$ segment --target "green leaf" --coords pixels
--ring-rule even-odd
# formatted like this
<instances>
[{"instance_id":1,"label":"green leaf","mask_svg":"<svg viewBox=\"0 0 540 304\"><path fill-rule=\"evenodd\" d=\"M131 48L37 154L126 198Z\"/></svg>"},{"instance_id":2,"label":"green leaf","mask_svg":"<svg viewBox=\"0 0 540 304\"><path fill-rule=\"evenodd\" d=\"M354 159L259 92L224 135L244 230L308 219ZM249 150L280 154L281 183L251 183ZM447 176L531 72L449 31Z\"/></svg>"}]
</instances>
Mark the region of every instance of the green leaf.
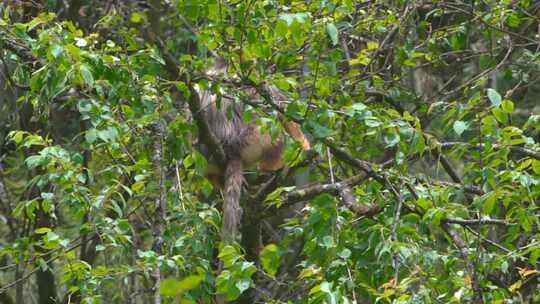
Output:
<instances>
[{"instance_id":1,"label":"green leaf","mask_svg":"<svg viewBox=\"0 0 540 304\"><path fill-rule=\"evenodd\" d=\"M236 282L233 279L230 270L223 270L217 278L216 284L218 294L223 294L227 296L227 300L232 301L236 300L240 296L241 292L235 285Z\"/></svg>"},{"instance_id":2,"label":"green leaf","mask_svg":"<svg viewBox=\"0 0 540 304\"><path fill-rule=\"evenodd\" d=\"M286 21L288 25L290 25L295 21L299 23L304 23L307 19L311 18L310 17L309 13L293 13L291 14L285 14L281 15L280 19L282 19Z\"/></svg>"},{"instance_id":3,"label":"green leaf","mask_svg":"<svg viewBox=\"0 0 540 304\"><path fill-rule=\"evenodd\" d=\"M395 132L395 130L391 130L393 131L386 134L385 134L383 138L386 145L385 147L388 148L392 147L396 145L400 142L400 135Z\"/></svg>"},{"instance_id":4,"label":"green leaf","mask_svg":"<svg viewBox=\"0 0 540 304\"><path fill-rule=\"evenodd\" d=\"M249 288L251 284L251 280L247 279L241 279L235 283L235 287L238 288L239 292L242 293Z\"/></svg>"},{"instance_id":5,"label":"green leaf","mask_svg":"<svg viewBox=\"0 0 540 304\"><path fill-rule=\"evenodd\" d=\"M508 14L506 21L508 25L509 26L515 28L519 27L521 21L518 14L514 11L513 11Z\"/></svg>"},{"instance_id":6,"label":"green leaf","mask_svg":"<svg viewBox=\"0 0 540 304\"><path fill-rule=\"evenodd\" d=\"M274 29L274 34L276 37L285 38L288 32L288 25L286 21L281 19L276 22L276 25Z\"/></svg>"},{"instance_id":7,"label":"green leaf","mask_svg":"<svg viewBox=\"0 0 540 304\"><path fill-rule=\"evenodd\" d=\"M103 140L106 141L112 141L117 138L118 132L116 128L112 127L108 127L107 129L101 130L97 133L98 137Z\"/></svg>"},{"instance_id":8,"label":"green leaf","mask_svg":"<svg viewBox=\"0 0 540 304\"><path fill-rule=\"evenodd\" d=\"M496 205L497 197L495 192L491 192L491 193L487 195L488 196L484 199L483 206L483 212L486 214L491 215L493 212Z\"/></svg>"},{"instance_id":9,"label":"green leaf","mask_svg":"<svg viewBox=\"0 0 540 304\"><path fill-rule=\"evenodd\" d=\"M532 162L532 169L535 174L540 175L540 160L533 159Z\"/></svg>"},{"instance_id":10,"label":"green leaf","mask_svg":"<svg viewBox=\"0 0 540 304\"><path fill-rule=\"evenodd\" d=\"M134 13L132 13L130 17L130 21L133 23L139 23L141 22L143 18L143 14L136 12Z\"/></svg>"},{"instance_id":11,"label":"green leaf","mask_svg":"<svg viewBox=\"0 0 540 304\"><path fill-rule=\"evenodd\" d=\"M275 277L280 264L280 256L278 252L278 247L274 244L269 244L263 248L260 254L260 258L262 266L266 273L268 273L271 277Z\"/></svg>"},{"instance_id":12,"label":"green leaf","mask_svg":"<svg viewBox=\"0 0 540 304\"><path fill-rule=\"evenodd\" d=\"M465 48L467 39L465 34L462 32L456 32L455 34L451 36L449 41L453 49L456 50L464 49Z\"/></svg>"},{"instance_id":13,"label":"green leaf","mask_svg":"<svg viewBox=\"0 0 540 304\"><path fill-rule=\"evenodd\" d=\"M79 68L81 75L87 86L92 87L94 83L94 79L91 71L89 66L85 64L81 64Z\"/></svg>"},{"instance_id":14,"label":"green leaf","mask_svg":"<svg viewBox=\"0 0 540 304\"><path fill-rule=\"evenodd\" d=\"M459 120L458 120L454 122L453 127L454 130L457 135L461 135L468 127L468 125L466 122Z\"/></svg>"},{"instance_id":15,"label":"green leaf","mask_svg":"<svg viewBox=\"0 0 540 304\"><path fill-rule=\"evenodd\" d=\"M501 124L507 125L508 123L508 116L502 109L497 107L498 108L493 108L491 112L498 122L503 123Z\"/></svg>"},{"instance_id":16,"label":"green leaf","mask_svg":"<svg viewBox=\"0 0 540 304\"><path fill-rule=\"evenodd\" d=\"M316 122L311 120L306 123L312 132L313 136L316 138L324 138L328 137L332 134L332 130L331 129Z\"/></svg>"},{"instance_id":17,"label":"green leaf","mask_svg":"<svg viewBox=\"0 0 540 304\"><path fill-rule=\"evenodd\" d=\"M531 251L529 258L529 262L532 264L530 265L536 265L537 262L540 257L540 248L536 248L532 250Z\"/></svg>"},{"instance_id":18,"label":"green leaf","mask_svg":"<svg viewBox=\"0 0 540 304\"><path fill-rule=\"evenodd\" d=\"M304 31L304 27L306 25L295 20L291 23L289 28L291 33L291 36L294 42L297 46L301 46L303 44L307 37L306 38L306 34Z\"/></svg>"},{"instance_id":19,"label":"green leaf","mask_svg":"<svg viewBox=\"0 0 540 304\"><path fill-rule=\"evenodd\" d=\"M160 287L160 293L165 296L176 296L199 286L203 279L203 275L192 275L180 280L172 278L163 280Z\"/></svg>"},{"instance_id":20,"label":"green leaf","mask_svg":"<svg viewBox=\"0 0 540 304\"><path fill-rule=\"evenodd\" d=\"M487 91L487 95L492 105L497 107L501 104L502 98L500 94L495 90L491 88L488 88Z\"/></svg>"},{"instance_id":21,"label":"green leaf","mask_svg":"<svg viewBox=\"0 0 540 304\"><path fill-rule=\"evenodd\" d=\"M50 50L51 54L54 57L52 58L57 58L62 54L63 50L64 49L62 45L61 45L55 44L57 45L53 45Z\"/></svg>"},{"instance_id":22,"label":"green leaf","mask_svg":"<svg viewBox=\"0 0 540 304\"><path fill-rule=\"evenodd\" d=\"M90 144L94 143L96 141L98 133L96 129L90 129L85 132L85 140Z\"/></svg>"},{"instance_id":23,"label":"green leaf","mask_svg":"<svg viewBox=\"0 0 540 304\"><path fill-rule=\"evenodd\" d=\"M242 258L242 257L238 251L232 246L228 245L223 247L220 251L218 256L224 263L227 268L231 267L235 262Z\"/></svg>"},{"instance_id":24,"label":"green leaf","mask_svg":"<svg viewBox=\"0 0 540 304\"><path fill-rule=\"evenodd\" d=\"M531 218L525 214L520 214L518 218L522 228L527 232L529 232L533 229L532 228Z\"/></svg>"},{"instance_id":25,"label":"green leaf","mask_svg":"<svg viewBox=\"0 0 540 304\"><path fill-rule=\"evenodd\" d=\"M352 251L346 248L344 249L340 252L338 253L338 257L339 256L344 259L348 259L351 255Z\"/></svg>"},{"instance_id":26,"label":"green leaf","mask_svg":"<svg viewBox=\"0 0 540 304\"><path fill-rule=\"evenodd\" d=\"M506 113L510 113L514 112L514 103L512 101L505 99L502 103L502 110Z\"/></svg>"},{"instance_id":27,"label":"green leaf","mask_svg":"<svg viewBox=\"0 0 540 304\"><path fill-rule=\"evenodd\" d=\"M144 181L140 181L138 182L134 182L136 183L132 184L131 188L133 191L133 192L137 193L142 189L144 188L145 184L145 182Z\"/></svg>"},{"instance_id":28,"label":"green leaf","mask_svg":"<svg viewBox=\"0 0 540 304\"><path fill-rule=\"evenodd\" d=\"M327 248L331 248L335 247L334 237L328 235L323 237L323 246Z\"/></svg>"},{"instance_id":29,"label":"green leaf","mask_svg":"<svg viewBox=\"0 0 540 304\"><path fill-rule=\"evenodd\" d=\"M37 229L34 231L36 234L45 234L52 231L50 228L46 227L42 227Z\"/></svg>"},{"instance_id":30,"label":"green leaf","mask_svg":"<svg viewBox=\"0 0 540 304\"><path fill-rule=\"evenodd\" d=\"M82 48L88 45L88 44L87 40L80 38L75 38L76 43L74 44L78 47L81 47Z\"/></svg>"},{"instance_id":31,"label":"green leaf","mask_svg":"<svg viewBox=\"0 0 540 304\"><path fill-rule=\"evenodd\" d=\"M51 231L49 231L48 233L47 231L46 237L47 235L47 239L49 242L54 241L59 239L59 235Z\"/></svg>"},{"instance_id":32,"label":"green leaf","mask_svg":"<svg viewBox=\"0 0 540 304\"><path fill-rule=\"evenodd\" d=\"M8 138L13 141L16 145L19 145L22 141L25 134L27 134L27 132L23 131L12 131L8 134Z\"/></svg>"},{"instance_id":33,"label":"green leaf","mask_svg":"<svg viewBox=\"0 0 540 304\"><path fill-rule=\"evenodd\" d=\"M416 202L416 204L424 210L426 210L430 209L433 205L432 201L426 198L422 197L423 198L419 198Z\"/></svg>"},{"instance_id":34,"label":"green leaf","mask_svg":"<svg viewBox=\"0 0 540 304\"><path fill-rule=\"evenodd\" d=\"M188 98L191 94L189 88L186 84L186 83L181 81L177 81L175 84L176 88L181 92L182 92L185 97Z\"/></svg>"},{"instance_id":35,"label":"green leaf","mask_svg":"<svg viewBox=\"0 0 540 304\"><path fill-rule=\"evenodd\" d=\"M326 29L329 36L334 46L338 43L338 30L334 23L329 23L326 25Z\"/></svg>"},{"instance_id":36,"label":"green leaf","mask_svg":"<svg viewBox=\"0 0 540 304\"><path fill-rule=\"evenodd\" d=\"M376 128L382 125L382 123L377 117L371 116L370 117L366 117L364 120L364 122L366 125L368 127L372 128Z\"/></svg>"},{"instance_id":37,"label":"green leaf","mask_svg":"<svg viewBox=\"0 0 540 304\"><path fill-rule=\"evenodd\" d=\"M497 129L498 125L497 121L494 117L494 116L489 115L483 118L482 117L481 132L484 135L489 135L495 133L495 132Z\"/></svg>"},{"instance_id":38,"label":"green leaf","mask_svg":"<svg viewBox=\"0 0 540 304\"><path fill-rule=\"evenodd\" d=\"M28 157L25 161L25 162L29 169L33 169L39 166L47 164L49 162L49 158L41 155L35 155Z\"/></svg>"}]
</instances>

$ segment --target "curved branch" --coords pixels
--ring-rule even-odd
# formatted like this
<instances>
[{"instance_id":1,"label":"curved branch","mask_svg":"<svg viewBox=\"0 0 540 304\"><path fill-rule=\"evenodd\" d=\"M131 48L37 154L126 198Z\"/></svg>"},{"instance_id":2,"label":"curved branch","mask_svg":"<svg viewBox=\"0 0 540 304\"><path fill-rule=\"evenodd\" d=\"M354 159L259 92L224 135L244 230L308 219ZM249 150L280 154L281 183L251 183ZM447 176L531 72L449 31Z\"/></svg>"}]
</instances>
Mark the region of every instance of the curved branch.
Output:
<instances>
[{"instance_id":1,"label":"curved branch","mask_svg":"<svg viewBox=\"0 0 540 304\"><path fill-rule=\"evenodd\" d=\"M31 51L27 46L23 45L8 37L5 31L0 31L0 47L8 50L12 52L22 59L27 62L37 62L40 66L42 63L35 57L34 57Z\"/></svg>"}]
</instances>

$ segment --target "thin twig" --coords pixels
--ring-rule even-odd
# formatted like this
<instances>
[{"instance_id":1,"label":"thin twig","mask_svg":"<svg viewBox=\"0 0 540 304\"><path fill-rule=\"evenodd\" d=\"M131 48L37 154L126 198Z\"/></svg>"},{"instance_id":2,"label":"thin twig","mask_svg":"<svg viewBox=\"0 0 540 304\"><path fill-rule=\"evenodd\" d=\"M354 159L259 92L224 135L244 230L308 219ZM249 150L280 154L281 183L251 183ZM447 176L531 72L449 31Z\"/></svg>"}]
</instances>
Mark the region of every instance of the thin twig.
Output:
<instances>
[{"instance_id":1,"label":"thin twig","mask_svg":"<svg viewBox=\"0 0 540 304\"><path fill-rule=\"evenodd\" d=\"M483 241L490 244L507 253L511 253L512 251L493 241L484 237L479 233L471 228L467 226L465 226L466 229L473 234L479 238Z\"/></svg>"},{"instance_id":2,"label":"thin twig","mask_svg":"<svg viewBox=\"0 0 540 304\"><path fill-rule=\"evenodd\" d=\"M504 221L505 220L486 218L482 219L463 219L448 217L443 219L442 220L442 221L447 223L454 224L458 224L460 225L470 227L468 226L490 225L510 226L515 225L515 224Z\"/></svg>"},{"instance_id":3,"label":"thin twig","mask_svg":"<svg viewBox=\"0 0 540 304\"><path fill-rule=\"evenodd\" d=\"M398 236L397 231L399 227L400 220L401 210L403 206L403 198L400 192L391 184L389 180L387 180L387 186L390 187L395 194L398 201L393 221L391 232L391 241L395 244L398 240ZM399 270L400 266L399 251L395 249L393 255L394 277L394 283L397 287L399 280Z\"/></svg>"},{"instance_id":4,"label":"thin twig","mask_svg":"<svg viewBox=\"0 0 540 304\"><path fill-rule=\"evenodd\" d=\"M327 155L329 168L330 176L330 180L333 185L335 182L334 173L332 163L332 157L331 152L328 146L327 149Z\"/></svg>"},{"instance_id":5,"label":"thin twig","mask_svg":"<svg viewBox=\"0 0 540 304\"><path fill-rule=\"evenodd\" d=\"M185 211L184 200L183 196L182 185L180 176L179 171L178 161L176 161L175 166L176 177L177 179L178 191L179 193L181 206L183 211Z\"/></svg>"}]
</instances>

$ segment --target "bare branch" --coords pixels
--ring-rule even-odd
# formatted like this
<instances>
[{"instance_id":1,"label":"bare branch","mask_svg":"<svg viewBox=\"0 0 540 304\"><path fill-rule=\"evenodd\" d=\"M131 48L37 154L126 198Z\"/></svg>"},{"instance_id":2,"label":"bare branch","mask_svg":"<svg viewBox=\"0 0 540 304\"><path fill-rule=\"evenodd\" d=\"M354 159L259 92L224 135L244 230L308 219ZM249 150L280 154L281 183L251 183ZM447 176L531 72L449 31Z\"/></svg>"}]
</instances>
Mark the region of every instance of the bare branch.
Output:
<instances>
[{"instance_id":1,"label":"bare branch","mask_svg":"<svg viewBox=\"0 0 540 304\"><path fill-rule=\"evenodd\" d=\"M443 219L442 220L442 221L447 223L454 224L458 224L464 226L468 226L489 225L494 225L507 226L516 225L500 219L483 218L485 219L464 219L448 217Z\"/></svg>"}]
</instances>

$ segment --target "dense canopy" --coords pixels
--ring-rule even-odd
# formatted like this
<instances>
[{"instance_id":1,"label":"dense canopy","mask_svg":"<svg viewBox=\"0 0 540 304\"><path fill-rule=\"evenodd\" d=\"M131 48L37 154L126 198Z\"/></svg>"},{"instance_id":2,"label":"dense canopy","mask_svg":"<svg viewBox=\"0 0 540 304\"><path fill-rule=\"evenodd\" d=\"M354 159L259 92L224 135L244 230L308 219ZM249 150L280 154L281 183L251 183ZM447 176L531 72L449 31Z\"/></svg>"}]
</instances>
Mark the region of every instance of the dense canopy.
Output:
<instances>
[{"instance_id":1,"label":"dense canopy","mask_svg":"<svg viewBox=\"0 0 540 304\"><path fill-rule=\"evenodd\" d=\"M540 101L540 2L527 0L416 1L394 0L166 0L130 1L51 0L47 1L3 1L0 5L0 302L9 304L96 303L507 303L540 303ZM239 203L243 210L239 238L226 238L222 229L225 191L207 175L210 162L227 162L231 153L215 137L201 113L206 108L199 97L202 90L215 94L218 109L223 100L237 104L244 120L284 144L282 169L267 173L256 166L246 167ZM287 135L287 122L296 123L308 139L310 148ZM208 71L220 61L226 66L219 74Z\"/></svg>"}]
</instances>

